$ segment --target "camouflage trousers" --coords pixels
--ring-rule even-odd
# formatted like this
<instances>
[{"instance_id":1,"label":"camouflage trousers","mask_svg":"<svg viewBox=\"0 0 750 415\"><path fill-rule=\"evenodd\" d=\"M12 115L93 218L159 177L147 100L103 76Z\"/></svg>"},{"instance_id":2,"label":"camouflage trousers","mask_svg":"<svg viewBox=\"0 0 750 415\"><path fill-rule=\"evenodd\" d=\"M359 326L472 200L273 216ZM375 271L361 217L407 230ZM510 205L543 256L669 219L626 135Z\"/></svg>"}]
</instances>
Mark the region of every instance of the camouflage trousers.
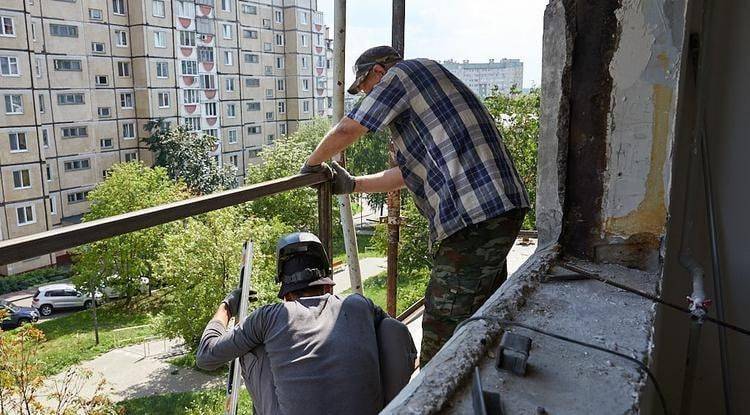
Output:
<instances>
[{"instance_id":1,"label":"camouflage trousers","mask_svg":"<svg viewBox=\"0 0 750 415\"><path fill-rule=\"evenodd\" d=\"M455 328L459 323L472 315L507 278L506 256L512 247L518 234L527 209L516 209L505 214L467 227L443 240L434 252L431 273L425 296L425 312L423 318L423 335L420 354L420 366L424 367L452 335Z\"/></svg>"}]
</instances>

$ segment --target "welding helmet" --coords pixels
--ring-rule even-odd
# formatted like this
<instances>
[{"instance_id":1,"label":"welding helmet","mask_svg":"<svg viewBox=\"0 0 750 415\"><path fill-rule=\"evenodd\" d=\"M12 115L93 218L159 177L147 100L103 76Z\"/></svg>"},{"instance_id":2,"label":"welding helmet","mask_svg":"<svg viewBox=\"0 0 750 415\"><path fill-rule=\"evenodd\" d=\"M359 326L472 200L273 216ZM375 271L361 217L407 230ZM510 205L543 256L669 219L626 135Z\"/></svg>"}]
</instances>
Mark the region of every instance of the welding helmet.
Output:
<instances>
[{"instance_id":1,"label":"welding helmet","mask_svg":"<svg viewBox=\"0 0 750 415\"><path fill-rule=\"evenodd\" d=\"M332 273L328 257L322 244L317 236L308 232L297 232L281 237L276 246L277 264L276 282L282 284L278 296L282 300L287 293L317 285L336 285L331 278Z\"/></svg>"}]
</instances>

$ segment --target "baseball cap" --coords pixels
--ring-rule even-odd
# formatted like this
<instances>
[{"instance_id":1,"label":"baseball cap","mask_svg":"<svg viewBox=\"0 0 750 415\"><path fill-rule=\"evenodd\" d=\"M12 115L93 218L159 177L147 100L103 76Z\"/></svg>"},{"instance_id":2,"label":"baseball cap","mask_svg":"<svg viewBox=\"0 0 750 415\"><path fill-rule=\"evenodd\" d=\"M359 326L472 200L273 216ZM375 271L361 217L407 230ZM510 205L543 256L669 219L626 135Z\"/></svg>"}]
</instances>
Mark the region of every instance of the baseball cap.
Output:
<instances>
[{"instance_id":1,"label":"baseball cap","mask_svg":"<svg viewBox=\"0 0 750 415\"><path fill-rule=\"evenodd\" d=\"M376 64L386 64L398 61L403 59L399 52L395 49L389 46L376 46L365 51L358 57L353 67L356 78L355 80L348 89L349 94L356 95L359 91L359 85L364 81L372 67Z\"/></svg>"}]
</instances>

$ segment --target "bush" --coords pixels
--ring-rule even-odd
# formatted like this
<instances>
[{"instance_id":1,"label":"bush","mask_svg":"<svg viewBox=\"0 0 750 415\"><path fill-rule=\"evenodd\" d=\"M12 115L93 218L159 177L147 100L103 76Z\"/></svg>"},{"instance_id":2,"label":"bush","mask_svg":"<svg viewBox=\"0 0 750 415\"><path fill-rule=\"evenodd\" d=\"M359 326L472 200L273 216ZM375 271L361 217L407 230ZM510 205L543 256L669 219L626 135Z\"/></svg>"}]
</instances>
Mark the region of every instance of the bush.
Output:
<instances>
[{"instance_id":1,"label":"bush","mask_svg":"<svg viewBox=\"0 0 750 415\"><path fill-rule=\"evenodd\" d=\"M49 268L40 269L13 276L5 277L0 277L0 295L23 290L34 286L57 281L71 277L71 271L65 268L53 267Z\"/></svg>"}]
</instances>

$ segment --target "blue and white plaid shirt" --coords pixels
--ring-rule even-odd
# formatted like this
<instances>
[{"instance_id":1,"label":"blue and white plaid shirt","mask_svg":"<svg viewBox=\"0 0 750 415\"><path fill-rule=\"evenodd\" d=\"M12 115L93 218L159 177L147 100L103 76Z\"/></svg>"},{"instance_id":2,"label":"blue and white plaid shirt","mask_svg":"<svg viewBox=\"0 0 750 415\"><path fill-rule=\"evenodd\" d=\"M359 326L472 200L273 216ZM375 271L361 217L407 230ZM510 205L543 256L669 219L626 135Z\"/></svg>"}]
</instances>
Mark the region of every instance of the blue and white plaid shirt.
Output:
<instances>
[{"instance_id":1,"label":"blue and white plaid shirt","mask_svg":"<svg viewBox=\"0 0 750 415\"><path fill-rule=\"evenodd\" d=\"M439 63L426 59L403 60L391 67L376 86L347 116L372 131L380 131L389 126L396 149L397 161L407 187L413 194L418 209L430 221L431 243L440 241L471 224L476 224L514 209L529 207L528 195L503 142L494 120L477 96L463 83Z\"/></svg>"}]
</instances>

